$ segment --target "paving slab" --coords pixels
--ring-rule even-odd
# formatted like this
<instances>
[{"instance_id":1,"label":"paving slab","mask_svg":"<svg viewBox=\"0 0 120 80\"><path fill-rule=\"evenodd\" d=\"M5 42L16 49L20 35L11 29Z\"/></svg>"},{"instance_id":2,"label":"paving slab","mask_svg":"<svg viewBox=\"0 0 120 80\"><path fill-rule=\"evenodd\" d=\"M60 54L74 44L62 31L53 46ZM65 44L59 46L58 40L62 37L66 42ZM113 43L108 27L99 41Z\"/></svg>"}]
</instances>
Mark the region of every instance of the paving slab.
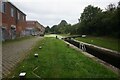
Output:
<instances>
[{"instance_id":1,"label":"paving slab","mask_svg":"<svg viewBox=\"0 0 120 80\"><path fill-rule=\"evenodd\" d=\"M35 44L38 40L42 38L43 37L36 37L34 38L28 39L16 42L14 42L7 44L2 45L2 77L5 78L12 70L17 64L18 62L24 59L27 54L26 52L28 52Z\"/></svg>"}]
</instances>

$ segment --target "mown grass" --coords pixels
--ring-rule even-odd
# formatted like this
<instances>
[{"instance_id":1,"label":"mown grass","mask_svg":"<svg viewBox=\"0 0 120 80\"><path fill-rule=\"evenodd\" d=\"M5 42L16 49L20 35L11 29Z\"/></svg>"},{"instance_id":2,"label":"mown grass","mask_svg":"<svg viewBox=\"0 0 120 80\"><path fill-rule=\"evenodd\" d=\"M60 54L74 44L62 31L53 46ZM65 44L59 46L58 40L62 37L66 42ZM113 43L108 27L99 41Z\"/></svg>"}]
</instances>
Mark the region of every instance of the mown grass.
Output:
<instances>
[{"instance_id":1,"label":"mown grass","mask_svg":"<svg viewBox=\"0 0 120 80\"><path fill-rule=\"evenodd\" d=\"M14 39L6 40L2 42L3 45L8 44L14 42L22 41L28 39L35 37L33 36L24 36L26 37L22 37Z\"/></svg>"},{"instance_id":2,"label":"mown grass","mask_svg":"<svg viewBox=\"0 0 120 80\"><path fill-rule=\"evenodd\" d=\"M99 46L113 50L119 51L120 53L120 42L119 41L120 39L117 39L105 37L89 37L89 36L85 38L80 37L82 38L76 38L77 40L85 42Z\"/></svg>"},{"instance_id":3,"label":"mown grass","mask_svg":"<svg viewBox=\"0 0 120 80\"><path fill-rule=\"evenodd\" d=\"M116 78L119 76L113 72L97 62L87 57L80 52L73 49L69 47L62 41L58 39L47 37L49 38L44 38L43 40L38 42L36 46L32 49L30 53L26 59L17 66L14 72L13 72L11 77L13 76L17 78L19 77L19 73L22 72L26 72L26 78L40 78L38 77L45 78ZM39 55L39 57L37 58L34 57L34 53L38 53ZM42 46L42 49L39 49L39 46Z\"/></svg>"}]
</instances>

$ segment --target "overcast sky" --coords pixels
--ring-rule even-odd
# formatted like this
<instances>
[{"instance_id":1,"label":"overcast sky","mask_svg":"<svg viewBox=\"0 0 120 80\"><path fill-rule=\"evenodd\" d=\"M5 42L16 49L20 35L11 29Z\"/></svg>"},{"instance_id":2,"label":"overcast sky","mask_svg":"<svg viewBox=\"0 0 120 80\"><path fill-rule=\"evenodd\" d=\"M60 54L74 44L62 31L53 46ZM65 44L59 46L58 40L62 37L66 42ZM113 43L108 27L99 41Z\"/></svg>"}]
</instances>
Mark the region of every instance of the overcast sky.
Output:
<instances>
[{"instance_id":1,"label":"overcast sky","mask_svg":"<svg viewBox=\"0 0 120 80\"><path fill-rule=\"evenodd\" d=\"M101 9L105 9L110 3L114 3L116 5L119 0L8 0L11 2L22 11L27 15L27 20L36 20L40 22L40 23L46 27L47 25L51 27L52 26L60 23L61 20L66 20L68 23L73 24L77 23L78 21L78 19L86 6L91 5L100 7Z\"/></svg>"}]
</instances>

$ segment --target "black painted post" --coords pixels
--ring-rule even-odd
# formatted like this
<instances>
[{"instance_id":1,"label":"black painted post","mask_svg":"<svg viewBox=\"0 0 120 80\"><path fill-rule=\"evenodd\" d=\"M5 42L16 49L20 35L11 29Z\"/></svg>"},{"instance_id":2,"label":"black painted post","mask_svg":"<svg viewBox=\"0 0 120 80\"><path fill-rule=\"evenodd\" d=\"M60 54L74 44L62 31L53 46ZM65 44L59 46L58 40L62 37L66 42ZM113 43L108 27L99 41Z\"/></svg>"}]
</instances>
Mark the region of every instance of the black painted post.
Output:
<instances>
[{"instance_id":1,"label":"black painted post","mask_svg":"<svg viewBox=\"0 0 120 80\"><path fill-rule=\"evenodd\" d=\"M81 46L82 46L82 50L85 51L86 51L85 45L82 43Z\"/></svg>"},{"instance_id":2,"label":"black painted post","mask_svg":"<svg viewBox=\"0 0 120 80\"><path fill-rule=\"evenodd\" d=\"M84 49L85 52L86 50L85 44L84 43L84 47L83 45Z\"/></svg>"},{"instance_id":3,"label":"black painted post","mask_svg":"<svg viewBox=\"0 0 120 80\"><path fill-rule=\"evenodd\" d=\"M81 43L79 43L79 48L82 49L81 47Z\"/></svg>"},{"instance_id":4,"label":"black painted post","mask_svg":"<svg viewBox=\"0 0 120 80\"><path fill-rule=\"evenodd\" d=\"M57 40L57 35L56 38Z\"/></svg>"}]
</instances>

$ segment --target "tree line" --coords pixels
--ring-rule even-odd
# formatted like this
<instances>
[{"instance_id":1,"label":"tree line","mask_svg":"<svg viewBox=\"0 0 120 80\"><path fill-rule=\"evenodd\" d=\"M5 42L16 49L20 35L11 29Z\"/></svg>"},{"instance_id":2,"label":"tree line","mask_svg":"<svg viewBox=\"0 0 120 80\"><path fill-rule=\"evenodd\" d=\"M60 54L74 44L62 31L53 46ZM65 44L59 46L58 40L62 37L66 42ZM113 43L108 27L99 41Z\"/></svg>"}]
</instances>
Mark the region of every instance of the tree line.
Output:
<instances>
[{"instance_id":1,"label":"tree line","mask_svg":"<svg viewBox=\"0 0 120 80\"><path fill-rule=\"evenodd\" d=\"M54 25L50 28L49 26L46 27L46 31L44 32L49 33L64 34L69 34L67 33L72 34L79 35L83 34L97 36L106 36L119 37L120 39L120 33L119 29L120 23L120 1L119 1L117 6L116 6L113 4L109 4L105 10L104 11L98 7L95 7L91 5L89 5L86 7L85 8L83 12L78 20L79 20L79 22L73 25L69 24L64 20L61 21L58 25Z\"/></svg>"}]
</instances>

